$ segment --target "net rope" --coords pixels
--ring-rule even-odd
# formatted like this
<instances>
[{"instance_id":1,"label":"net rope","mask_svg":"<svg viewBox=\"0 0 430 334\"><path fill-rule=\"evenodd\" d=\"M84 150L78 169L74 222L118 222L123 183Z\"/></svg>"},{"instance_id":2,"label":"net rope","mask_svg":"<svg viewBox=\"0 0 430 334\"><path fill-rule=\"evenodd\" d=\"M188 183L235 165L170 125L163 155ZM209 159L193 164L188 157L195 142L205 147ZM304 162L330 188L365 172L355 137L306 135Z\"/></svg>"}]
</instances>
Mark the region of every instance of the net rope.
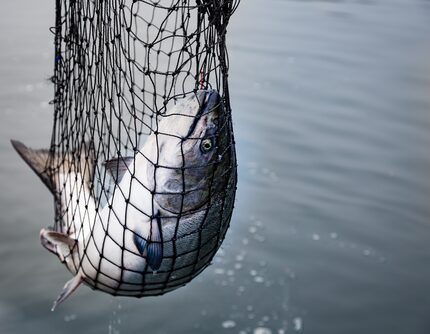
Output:
<instances>
[{"instance_id":1,"label":"net rope","mask_svg":"<svg viewBox=\"0 0 430 334\"><path fill-rule=\"evenodd\" d=\"M163 294L187 283L208 266L223 240L231 219L236 187L236 161L228 83L229 62L226 47L226 36L229 19L238 6L238 0L56 0L56 21L52 31L55 35L55 71L52 79L55 87L53 131L47 168L57 186L55 192L55 222L53 229L72 236L81 243L72 246L64 261L71 273L83 272L87 285L114 295L142 296ZM202 144L202 137L183 136L168 119L183 101L199 101L199 107L211 92L219 93L220 99L213 109L221 108L225 111L216 121L217 130L212 136L218 140L213 160L189 164L186 148L190 141ZM179 143L181 155L177 164L168 164L165 155L170 141ZM181 182L174 191L162 187L174 181L161 179L160 175L176 175ZM139 177L138 159L145 165L148 182ZM175 210L164 210L161 203L174 203ZM191 121L192 126L201 121L201 114ZM140 231L141 226L150 226L146 234ZM187 205L191 198L199 205ZM141 198L134 191L148 194ZM120 179L125 172L129 179ZM187 184L196 181L198 186Z\"/></svg>"}]
</instances>

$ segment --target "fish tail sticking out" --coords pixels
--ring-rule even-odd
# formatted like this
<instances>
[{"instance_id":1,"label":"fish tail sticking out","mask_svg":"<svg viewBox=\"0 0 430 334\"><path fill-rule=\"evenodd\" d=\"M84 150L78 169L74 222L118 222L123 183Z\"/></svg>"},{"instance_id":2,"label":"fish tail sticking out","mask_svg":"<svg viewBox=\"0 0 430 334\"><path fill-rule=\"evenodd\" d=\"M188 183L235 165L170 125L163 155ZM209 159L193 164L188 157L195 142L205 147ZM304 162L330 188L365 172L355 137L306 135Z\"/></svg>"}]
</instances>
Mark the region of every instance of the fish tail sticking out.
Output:
<instances>
[{"instance_id":1,"label":"fish tail sticking out","mask_svg":"<svg viewBox=\"0 0 430 334\"><path fill-rule=\"evenodd\" d=\"M79 153L67 153L62 157L44 149L31 149L19 141L11 140L12 145L18 153L48 188L54 196L55 201L56 219L60 224L54 226L55 230L49 229L42 229L40 233L40 239L42 246L54 254L75 274L74 278L66 283L63 290L54 303L52 310L69 296L84 280L86 276L76 265L80 260L82 252L91 236L92 225L95 220L95 201L91 190L94 172L94 149L87 144L83 144Z\"/></svg>"},{"instance_id":2,"label":"fish tail sticking out","mask_svg":"<svg viewBox=\"0 0 430 334\"><path fill-rule=\"evenodd\" d=\"M30 167L39 177L48 188L54 196L55 202L55 221L61 223L57 225L56 231L61 232L66 232L69 234L76 232L82 227L89 229L87 222L93 221L95 214L94 210L95 205L93 196L92 185L96 159L95 158L94 147L87 143L83 143L79 152L68 152L61 156L46 149L32 149L28 147L21 142L15 140L11 140L12 145L17 152ZM75 219L74 214L78 208L82 224L78 226L74 223ZM49 243L41 242L48 250L53 251L48 247Z\"/></svg>"},{"instance_id":3,"label":"fish tail sticking out","mask_svg":"<svg viewBox=\"0 0 430 334\"><path fill-rule=\"evenodd\" d=\"M14 148L21 157L30 167L38 176L51 192L53 192L55 188L51 177L49 174L48 167L47 165L50 154L49 150L44 149L34 150L25 146L21 141L11 140L11 143Z\"/></svg>"},{"instance_id":4,"label":"fish tail sticking out","mask_svg":"<svg viewBox=\"0 0 430 334\"><path fill-rule=\"evenodd\" d=\"M57 179L55 173L67 173L71 170L84 176L85 183L88 188L91 188L91 182L93 181L94 169L95 165L94 163L95 159L94 148L87 143L83 144L79 155L74 156L70 153L65 159L58 156L54 156L48 149L31 149L21 142L16 140L11 140L11 144L17 152L37 175L53 194L58 190ZM73 162L75 161L79 162L76 164ZM54 172L53 168L57 168Z\"/></svg>"}]
</instances>

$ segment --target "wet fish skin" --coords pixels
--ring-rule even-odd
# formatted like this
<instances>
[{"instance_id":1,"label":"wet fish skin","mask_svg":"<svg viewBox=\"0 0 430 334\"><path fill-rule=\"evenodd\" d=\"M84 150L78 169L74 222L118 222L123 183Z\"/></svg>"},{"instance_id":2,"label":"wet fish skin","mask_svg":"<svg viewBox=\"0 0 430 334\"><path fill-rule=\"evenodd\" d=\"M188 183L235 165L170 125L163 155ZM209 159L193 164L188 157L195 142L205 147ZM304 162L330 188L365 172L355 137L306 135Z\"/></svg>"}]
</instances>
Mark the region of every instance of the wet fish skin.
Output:
<instances>
[{"instance_id":1,"label":"wet fish skin","mask_svg":"<svg viewBox=\"0 0 430 334\"><path fill-rule=\"evenodd\" d=\"M223 106L219 94L215 91L197 91L195 95L180 102L161 119L156 130L134 156L111 160L105 164L117 185L113 194L104 208L97 215L95 201L90 189L94 168L91 148L85 145L81 154L91 158L77 164L73 155L64 161L76 168L59 168L54 175L47 172L49 157L46 150L32 150L15 141L12 145L54 194L56 205L56 216L62 219L59 231L41 230L41 244L56 255L75 276L65 287L55 303L54 307L65 299L83 282L97 289L116 295L135 296L158 295L172 290L188 282L208 265L223 239L231 218L236 187L236 159L230 118ZM66 186L69 179L76 179L83 191L78 192ZM70 211L81 212L80 221L70 215ZM124 198L123 194L130 194L129 198ZM149 268L157 271L154 275Z\"/></svg>"}]
</instances>

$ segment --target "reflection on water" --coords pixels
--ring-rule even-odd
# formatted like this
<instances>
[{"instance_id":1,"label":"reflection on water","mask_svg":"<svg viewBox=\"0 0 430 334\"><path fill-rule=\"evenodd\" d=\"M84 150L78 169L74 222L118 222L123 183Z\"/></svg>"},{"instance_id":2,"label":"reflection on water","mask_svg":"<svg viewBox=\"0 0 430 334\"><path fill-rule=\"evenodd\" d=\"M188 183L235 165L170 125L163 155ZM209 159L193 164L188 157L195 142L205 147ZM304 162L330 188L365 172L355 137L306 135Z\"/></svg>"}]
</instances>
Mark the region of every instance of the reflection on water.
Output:
<instances>
[{"instance_id":1,"label":"reflection on water","mask_svg":"<svg viewBox=\"0 0 430 334\"><path fill-rule=\"evenodd\" d=\"M50 305L70 275L38 243L38 231L53 221L52 199L41 183L10 149L8 138L18 138L34 146L47 146L51 134L52 110L48 102L52 96L52 88L47 82L52 66L52 37L46 28L53 23L53 3L26 1L3 3L0 15L0 101L1 213L0 256L1 262L0 333L44 333L53 328L62 333L130 333L137 332L164 333L395 333L427 334L430 330L430 242L430 180L430 131L430 3L420 0L327 1L245 0L233 18L229 31L231 69L230 80L239 162L239 185L235 214L226 240L213 265L188 286L161 297L141 299L115 298L83 288L55 312L50 312Z\"/></svg>"}]
</instances>

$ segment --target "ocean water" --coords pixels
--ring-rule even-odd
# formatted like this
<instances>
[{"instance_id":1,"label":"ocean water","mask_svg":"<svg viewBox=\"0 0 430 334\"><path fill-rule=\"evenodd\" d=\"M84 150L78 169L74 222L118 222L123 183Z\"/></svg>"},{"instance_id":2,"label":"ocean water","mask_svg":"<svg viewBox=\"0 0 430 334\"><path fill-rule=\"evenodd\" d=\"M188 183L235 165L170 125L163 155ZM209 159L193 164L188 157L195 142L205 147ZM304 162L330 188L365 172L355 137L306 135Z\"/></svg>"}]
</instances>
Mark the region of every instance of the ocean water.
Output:
<instances>
[{"instance_id":1,"label":"ocean water","mask_svg":"<svg viewBox=\"0 0 430 334\"><path fill-rule=\"evenodd\" d=\"M430 2L423 0L295 0L243 0L229 25L230 83L239 165L239 179L236 208L227 237L213 264L187 286L164 296L140 299L117 298L82 287L53 313L50 305L70 277L63 266L39 245L38 231L53 222L52 196L10 147L9 138L17 138L35 147L47 146L51 136L53 87L47 81L52 72L53 37L48 30L54 20L54 1L3 1L0 16L0 333L216 333L405 334L430 334Z\"/></svg>"}]
</instances>

